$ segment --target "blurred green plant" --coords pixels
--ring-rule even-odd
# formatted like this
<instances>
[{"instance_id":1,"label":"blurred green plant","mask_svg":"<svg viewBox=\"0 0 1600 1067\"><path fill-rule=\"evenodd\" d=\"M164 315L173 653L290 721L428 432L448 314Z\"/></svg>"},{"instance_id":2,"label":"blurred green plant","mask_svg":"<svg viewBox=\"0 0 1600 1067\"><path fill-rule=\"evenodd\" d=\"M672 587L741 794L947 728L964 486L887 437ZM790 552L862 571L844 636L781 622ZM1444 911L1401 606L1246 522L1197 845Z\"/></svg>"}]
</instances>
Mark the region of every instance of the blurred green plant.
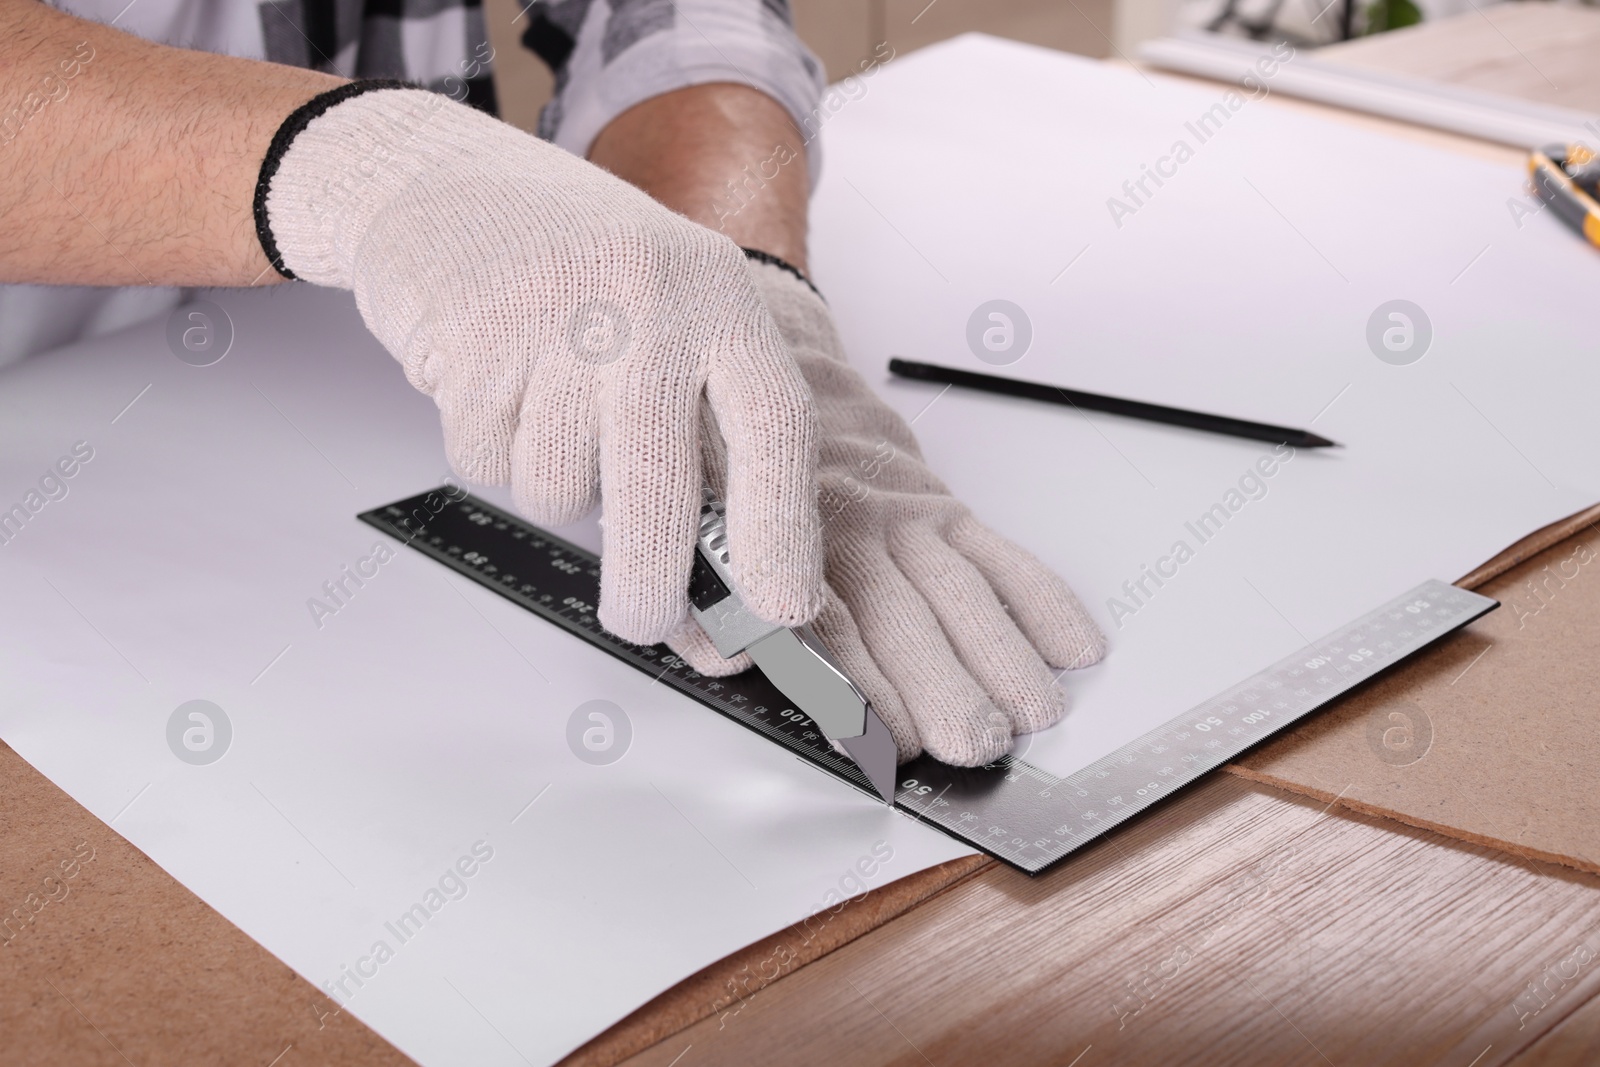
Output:
<instances>
[{"instance_id":1,"label":"blurred green plant","mask_svg":"<svg viewBox=\"0 0 1600 1067\"><path fill-rule=\"evenodd\" d=\"M1364 33L1368 35L1418 24L1424 20L1421 11L1413 0L1376 0L1365 8L1365 26Z\"/></svg>"}]
</instances>

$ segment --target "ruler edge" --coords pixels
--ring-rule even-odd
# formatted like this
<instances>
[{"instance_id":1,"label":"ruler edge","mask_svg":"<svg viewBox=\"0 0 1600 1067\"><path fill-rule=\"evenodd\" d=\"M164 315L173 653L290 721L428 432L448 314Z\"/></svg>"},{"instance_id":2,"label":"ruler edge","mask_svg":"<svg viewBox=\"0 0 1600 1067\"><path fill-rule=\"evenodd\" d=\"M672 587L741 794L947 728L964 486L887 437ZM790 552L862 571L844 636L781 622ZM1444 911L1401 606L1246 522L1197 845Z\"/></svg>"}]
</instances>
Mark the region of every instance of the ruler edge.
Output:
<instances>
[{"instance_id":1,"label":"ruler edge","mask_svg":"<svg viewBox=\"0 0 1600 1067\"><path fill-rule=\"evenodd\" d=\"M967 845L1032 878L1038 877L1113 832L1162 807L1207 776L1282 735L1285 731L1356 693L1441 640L1461 630L1503 605L1499 601L1482 594L1438 579L1426 579L1359 618L1376 615L1434 583L1481 599L1476 611L1421 641L1375 672L1283 722L1278 727L1147 803L1104 825L1068 849L1038 865L1029 866L1009 858L960 833L934 817L919 812L909 803L896 798L892 809ZM463 490L460 495L437 487L361 511L354 518L393 538L400 527L377 514L390 507L436 493L452 504L468 503L510 525L536 530L539 537L570 553L588 557L590 551ZM1217 694L1129 741L1087 765L1063 776L1009 755L979 768L958 768L962 770L990 769L1003 774L1006 768L1021 766L1062 783L1103 763L1220 698ZM875 798L878 794L820 760L812 758L755 725L683 689L674 679L670 684L683 695L775 744L826 774ZM416 543L416 535L395 539L483 587L529 611L531 606L520 603L507 586L485 580L476 570L464 569L450 555ZM1338 631L1326 634L1225 688L1222 693L1248 684L1248 679L1268 671L1307 650L1314 650ZM538 612L541 617L594 647L587 631L557 613ZM639 668L624 657L622 648L600 649L631 668ZM628 648L644 647L617 637Z\"/></svg>"},{"instance_id":2,"label":"ruler edge","mask_svg":"<svg viewBox=\"0 0 1600 1067\"><path fill-rule=\"evenodd\" d=\"M474 569L467 569L446 552L417 541L415 535L397 538L398 526L379 513L400 503L440 493L452 504L469 503L507 523L537 531L538 536L576 555L587 557L593 553L525 519L511 514L469 493L458 496L444 494L443 489L432 489L357 512L354 518L468 580L565 631L589 647L597 648L631 669L639 670L638 665L625 658L622 647L595 644L589 632L557 613L543 611L519 601L508 587L486 579ZM861 782L854 781L838 768L813 757L767 730L700 698L704 695L685 690L673 679L668 682L680 694L774 744L823 773L880 802L881 798L853 762L848 765L861 775ZM1035 873L942 822L919 815L908 803L897 797L891 809L1027 875ZM1008 764L1019 764L1055 778L1052 773L1006 756ZM849 761L829 747L823 751L838 761ZM628 647L643 647L616 637Z\"/></svg>"},{"instance_id":3,"label":"ruler edge","mask_svg":"<svg viewBox=\"0 0 1600 1067\"><path fill-rule=\"evenodd\" d=\"M1436 583L1483 600L1473 613L1430 636L1375 672L1294 716L1261 737L1236 751L1140 808L1133 809L1115 821L1105 824L1094 834L1036 868L1029 868L997 856L1001 861L1032 876L1043 874L1073 855L1102 840L1112 832L1140 819L1165 805L1204 778L1280 736L1289 729L1351 697L1445 638L1457 633L1502 606L1500 601L1475 591L1436 579L1427 579L1360 617L1378 614L1415 593L1424 586ZM1133 739L1092 763L1058 779L1063 782L1113 757L1125 749L1138 744L1173 723L1194 713L1219 697L1208 698L1165 723ZM1311 650L1332 637L1330 633L1253 673L1250 677L1260 675L1306 650ZM1221 692L1227 692L1247 683L1241 680Z\"/></svg>"}]
</instances>

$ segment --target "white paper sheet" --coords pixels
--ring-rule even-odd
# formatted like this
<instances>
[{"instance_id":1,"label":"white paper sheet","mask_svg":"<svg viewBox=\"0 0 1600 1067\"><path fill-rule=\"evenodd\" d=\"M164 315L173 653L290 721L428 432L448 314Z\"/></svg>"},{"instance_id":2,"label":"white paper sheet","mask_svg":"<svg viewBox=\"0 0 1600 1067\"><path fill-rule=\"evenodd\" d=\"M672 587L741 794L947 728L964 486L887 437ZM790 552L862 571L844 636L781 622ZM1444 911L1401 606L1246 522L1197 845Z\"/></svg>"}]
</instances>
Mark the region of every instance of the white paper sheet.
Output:
<instances>
[{"instance_id":1,"label":"white paper sheet","mask_svg":"<svg viewBox=\"0 0 1600 1067\"><path fill-rule=\"evenodd\" d=\"M1225 94L997 39L969 35L892 62L825 125L827 171L813 203L814 270L855 364L914 425L931 466L992 526L1028 546L1067 578L1110 637L1111 655L1097 668L1063 676L1075 706L1062 725L1025 743L1026 758L1058 774L1075 770L1430 576L1452 581L1530 531L1600 500L1600 344L1595 329L1596 253L1521 192L1522 173L1246 100L1195 134L1190 130ZM1202 542L1187 526L1233 491L1272 446L1032 402L889 378L890 355L1318 431L1347 447L1294 454ZM1380 362L1365 340L1370 313L1394 298L1417 303L1432 322L1432 345L1410 366ZM980 361L965 337L971 312L996 298L1020 305L1033 326L1028 352L1009 366ZM1137 205L1122 188L1168 156L1162 186L1147 178ZM1163 560L1172 577L1124 591ZM1181 165L1172 150L1182 139L1193 152ZM1111 196L1135 210L1112 215Z\"/></svg>"},{"instance_id":2,"label":"white paper sheet","mask_svg":"<svg viewBox=\"0 0 1600 1067\"><path fill-rule=\"evenodd\" d=\"M366 968L348 1008L422 1064L548 1063L693 970L810 913L833 893L881 883L966 851L413 553L399 552L320 621L307 605L384 540L353 514L436 483L446 474L432 404L411 391L342 295L305 290L217 296L234 322L233 350L211 367L176 360L160 322L0 373L0 511L22 501L80 440L94 453L0 550L0 737L288 964L318 984ZM857 362L877 383L890 353L982 368L963 346L969 311L996 296L1025 306L1035 329L1031 351L1004 372L1289 424L1311 422L1350 447L1336 454L1297 456L1120 629L1105 605L1269 448L998 398L886 383L884 393L915 422L932 464L986 519L1064 572L1113 637L1105 665L1067 678L1076 710L1027 757L1066 772L1269 661L1425 576L1454 577L1526 531L1600 497L1594 470L1596 346L1582 294L1592 291L1593 254L1546 216L1513 223L1518 174L1248 104L1118 231L1103 202L1215 97L1052 53L972 37L891 62L826 124L828 171L816 198L815 265ZM1382 365L1361 340L1370 309L1396 296L1423 304L1435 325L1433 350L1413 367ZM567 716L590 699L614 700L632 720L632 748L614 765L588 766L567 749ZM169 717L196 698L222 707L234 733L222 760L193 767L167 747ZM418 904L436 906L405 940L388 927Z\"/></svg>"},{"instance_id":3,"label":"white paper sheet","mask_svg":"<svg viewBox=\"0 0 1600 1067\"><path fill-rule=\"evenodd\" d=\"M20 365L0 376L0 500L19 503L79 440L93 455L0 550L1 736L63 788L312 982L344 981L349 1009L423 1065L549 1063L689 973L840 898L969 851L804 765L786 752L405 548L378 564L372 548L390 541L354 518L357 512L437 485L446 474L436 413L364 330L346 294L303 290L219 296L234 324L233 350L215 366L192 368L169 353L161 323ZM566 743L568 716L593 699L612 700L632 721L631 747L607 767L582 763ZM168 720L179 706L199 698L223 708L234 736L219 762L189 766L168 749ZM333 604L322 585L342 580L350 593L335 613L315 618L308 601ZM374 573L355 587L343 568ZM426 917L400 923L420 903Z\"/></svg>"}]
</instances>

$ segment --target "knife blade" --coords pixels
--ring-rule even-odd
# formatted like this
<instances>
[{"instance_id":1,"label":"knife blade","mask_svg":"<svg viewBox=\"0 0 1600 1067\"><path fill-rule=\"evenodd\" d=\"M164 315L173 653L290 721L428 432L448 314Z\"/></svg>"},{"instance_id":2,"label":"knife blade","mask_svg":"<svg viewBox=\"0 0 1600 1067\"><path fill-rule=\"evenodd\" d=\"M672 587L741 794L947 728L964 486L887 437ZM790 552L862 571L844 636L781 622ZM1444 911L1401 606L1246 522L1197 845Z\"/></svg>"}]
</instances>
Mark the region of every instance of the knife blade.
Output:
<instances>
[{"instance_id":1,"label":"knife blade","mask_svg":"<svg viewBox=\"0 0 1600 1067\"><path fill-rule=\"evenodd\" d=\"M762 620L749 611L733 590L723 505L708 488L704 492L690 589L691 613L725 659L746 651L764 675L856 763L885 803L893 804L898 752L892 737L865 697L809 625L789 628Z\"/></svg>"}]
</instances>

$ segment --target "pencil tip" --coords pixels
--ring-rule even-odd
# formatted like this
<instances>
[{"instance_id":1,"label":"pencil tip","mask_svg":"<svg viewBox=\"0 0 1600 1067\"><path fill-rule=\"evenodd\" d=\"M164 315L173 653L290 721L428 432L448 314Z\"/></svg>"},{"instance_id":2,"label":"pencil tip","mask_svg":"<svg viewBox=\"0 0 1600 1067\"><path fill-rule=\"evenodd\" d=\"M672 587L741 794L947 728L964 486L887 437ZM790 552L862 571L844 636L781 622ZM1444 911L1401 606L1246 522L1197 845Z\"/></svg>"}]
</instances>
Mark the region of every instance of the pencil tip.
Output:
<instances>
[{"instance_id":1,"label":"pencil tip","mask_svg":"<svg viewBox=\"0 0 1600 1067\"><path fill-rule=\"evenodd\" d=\"M1306 432L1302 443L1303 447L1325 447L1342 448L1343 446L1339 443L1312 433Z\"/></svg>"}]
</instances>

